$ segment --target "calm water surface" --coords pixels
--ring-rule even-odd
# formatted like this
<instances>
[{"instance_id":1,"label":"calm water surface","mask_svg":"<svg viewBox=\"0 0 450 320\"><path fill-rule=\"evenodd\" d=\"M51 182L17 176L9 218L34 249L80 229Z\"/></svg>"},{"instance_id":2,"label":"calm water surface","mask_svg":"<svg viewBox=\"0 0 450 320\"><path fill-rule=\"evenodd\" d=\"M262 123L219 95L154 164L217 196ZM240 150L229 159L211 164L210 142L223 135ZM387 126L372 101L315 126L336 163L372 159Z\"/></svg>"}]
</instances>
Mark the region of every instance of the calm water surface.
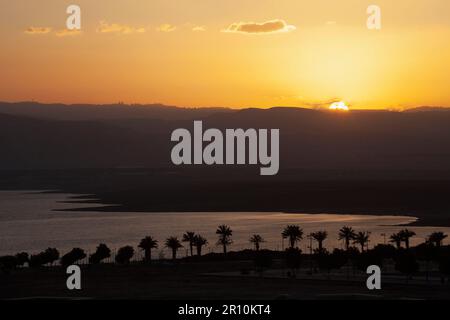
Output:
<instances>
[{"instance_id":1,"label":"calm water surface","mask_svg":"<svg viewBox=\"0 0 450 320\"><path fill-rule=\"evenodd\" d=\"M208 239L210 243L203 252L220 252L220 247L215 246L216 240L215 229L220 224L228 224L233 230L233 243L231 251L251 247L248 240L251 235L257 233L262 235L266 241L262 247L272 249L281 249L283 245L280 233L287 224L299 224L304 230L305 234L320 230L327 230L330 238L325 241L326 248L342 247L342 242L337 240L338 230L344 225L352 226L358 231L368 231L372 232L370 246L384 242L384 234L389 235L401 229L398 225L414 222L417 218L404 216L333 215L327 214L310 214L304 213L294 214L257 212L253 213L242 212L234 213L140 213L128 212L124 213L94 212L62 212L57 210L78 207L92 207L92 205L68 203L74 195L66 194L13 191L0 191L0 255L13 254L23 251L37 253L48 247L55 247L63 253L74 247L79 247L92 252L99 243L105 243L113 250L125 245L137 246L141 238L147 235L152 235L162 244L165 238L172 235L180 237L187 229L200 233ZM422 242L430 232L440 230L450 234L450 228L411 227L417 234L412 243ZM155 252L155 256L169 256L169 252L160 245L160 249ZM308 241L303 240L300 247L307 251ZM182 248L181 255L185 255L186 251Z\"/></svg>"}]
</instances>

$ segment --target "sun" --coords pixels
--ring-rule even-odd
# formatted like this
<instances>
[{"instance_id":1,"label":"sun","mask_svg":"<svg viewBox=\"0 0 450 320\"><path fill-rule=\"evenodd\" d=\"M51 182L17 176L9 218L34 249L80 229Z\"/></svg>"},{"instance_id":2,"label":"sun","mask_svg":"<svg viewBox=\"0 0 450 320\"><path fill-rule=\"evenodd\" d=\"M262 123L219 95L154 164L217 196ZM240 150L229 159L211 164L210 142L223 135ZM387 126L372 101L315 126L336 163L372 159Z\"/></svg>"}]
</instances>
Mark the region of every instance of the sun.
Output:
<instances>
[{"instance_id":1,"label":"sun","mask_svg":"<svg viewBox=\"0 0 450 320\"><path fill-rule=\"evenodd\" d=\"M330 110L341 111L348 111L350 110L348 106L347 106L345 102L341 101L339 102L335 102L331 104L329 108Z\"/></svg>"}]
</instances>

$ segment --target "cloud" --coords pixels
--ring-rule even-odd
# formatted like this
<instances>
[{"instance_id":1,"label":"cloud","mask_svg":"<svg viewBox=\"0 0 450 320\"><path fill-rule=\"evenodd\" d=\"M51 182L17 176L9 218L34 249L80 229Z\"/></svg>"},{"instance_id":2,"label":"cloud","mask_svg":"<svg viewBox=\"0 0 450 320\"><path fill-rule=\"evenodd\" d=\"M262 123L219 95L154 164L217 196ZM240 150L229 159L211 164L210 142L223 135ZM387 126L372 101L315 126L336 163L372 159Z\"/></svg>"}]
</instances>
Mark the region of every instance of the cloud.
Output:
<instances>
[{"instance_id":1,"label":"cloud","mask_svg":"<svg viewBox=\"0 0 450 320\"><path fill-rule=\"evenodd\" d=\"M277 19L275 20L267 21L262 23L248 22L244 22L234 23L230 25L227 29L223 30L223 32L234 33L257 34L277 33L284 32L288 32L296 30L296 27L292 25L288 25L284 20Z\"/></svg>"},{"instance_id":2,"label":"cloud","mask_svg":"<svg viewBox=\"0 0 450 320\"><path fill-rule=\"evenodd\" d=\"M101 20L100 25L97 29L98 34L99 33L107 33L124 34L145 33L146 29L142 27L134 27L126 25L118 24L115 23L111 24Z\"/></svg>"},{"instance_id":3,"label":"cloud","mask_svg":"<svg viewBox=\"0 0 450 320\"><path fill-rule=\"evenodd\" d=\"M51 28L47 27L28 27L25 31L26 34L33 35L47 34L51 32L52 30Z\"/></svg>"},{"instance_id":4,"label":"cloud","mask_svg":"<svg viewBox=\"0 0 450 320\"><path fill-rule=\"evenodd\" d=\"M72 30L66 29L56 30L55 34L57 37L74 36L82 34L80 30Z\"/></svg>"},{"instance_id":5,"label":"cloud","mask_svg":"<svg viewBox=\"0 0 450 320\"><path fill-rule=\"evenodd\" d=\"M171 32L175 31L177 27L170 24L163 24L158 27L157 26L157 31L162 32Z\"/></svg>"},{"instance_id":6,"label":"cloud","mask_svg":"<svg viewBox=\"0 0 450 320\"><path fill-rule=\"evenodd\" d=\"M197 32L202 32L206 31L206 27L204 26L194 26L192 29L192 31Z\"/></svg>"}]
</instances>

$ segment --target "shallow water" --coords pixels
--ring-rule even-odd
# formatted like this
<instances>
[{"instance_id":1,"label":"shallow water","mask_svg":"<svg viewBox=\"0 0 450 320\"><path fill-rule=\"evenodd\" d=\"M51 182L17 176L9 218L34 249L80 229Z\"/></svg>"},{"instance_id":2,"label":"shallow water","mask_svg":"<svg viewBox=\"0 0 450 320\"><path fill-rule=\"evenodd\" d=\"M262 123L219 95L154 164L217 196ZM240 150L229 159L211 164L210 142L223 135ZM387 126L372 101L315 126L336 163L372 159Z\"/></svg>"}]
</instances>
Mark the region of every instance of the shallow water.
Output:
<instances>
[{"instance_id":1,"label":"shallow water","mask_svg":"<svg viewBox=\"0 0 450 320\"><path fill-rule=\"evenodd\" d=\"M136 248L141 238L149 234L160 241L160 248L154 252L156 259L159 255L169 257L169 252L162 247L165 238L172 235L180 238L187 229L200 233L208 239L209 243L204 252L220 252L221 248L216 245L215 228L220 224L228 224L233 230L233 243L229 249L234 250L252 247L247 240L253 234L261 234L266 241L262 248L282 249L284 245L280 233L287 224L299 224L306 234L320 230L328 230L329 236L324 245L329 249L342 247L342 242L337 239L338 230L345 225L351 226L358 231L371 231L370 247L385 241L383 234L387 237L403 227L397 226L417 221L415 217L397 216L341 215L320 214L252 213L241 212L233 213L150 213L70 212L54 211L69 208L92 207L92 205L67 203L73 195L52 193L0 191L0 255L13 254L23 251L37 253L49 247L56 247L62 254L76 246L92 252L99 243L105 243L113 250L125 245L131 245ZM411 240L412 245L423 242L427 235L437 230L450 234L450 228L418 227L411 227L418 235ZM301 249L308 251L309 240L303 240L300 245ZM186 249L181 249L180 256L186 255Z\"/></svg>"}]
</instances>

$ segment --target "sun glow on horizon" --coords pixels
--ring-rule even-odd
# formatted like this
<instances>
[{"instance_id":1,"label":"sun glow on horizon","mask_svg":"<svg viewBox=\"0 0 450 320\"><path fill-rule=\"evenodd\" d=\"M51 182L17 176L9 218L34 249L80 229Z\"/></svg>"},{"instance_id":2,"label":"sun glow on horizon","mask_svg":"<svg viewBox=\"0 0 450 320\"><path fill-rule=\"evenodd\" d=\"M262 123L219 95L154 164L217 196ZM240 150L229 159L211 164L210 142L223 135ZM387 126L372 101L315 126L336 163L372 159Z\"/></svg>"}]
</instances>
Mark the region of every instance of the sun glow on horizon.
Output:
<instances>
[{"instance_id":1,"label":"sun glow on horizon","mask_svg":"<svg viewBox=\"0 0 450 320\"><path fill-rule=\"evenodd\" d=\"M48 0L36 1L2 1L0 13L0 38L2 45L0 52L0 101L39 101L45 103L86 104L110 104L120 100L134 105L158 103L184 107L270 108L276 106L294 106L346 111L373 109L412 108L424 106L450 106L448 87L450 79L450 1L438 0L378 0L377 4L382 8L383 26L381 30L368 30L366 22L366 4L353 0L331 1L309 1L285 0L282 5L272 1L247 0L245 6L235 1L177 1L176 11L171 0L135 0L131 6L127 1L81 0L77 2L81 9L81 32L67 32L64 23L68 16L65 2ZM351 108L329 107L332 101L345 98ZM405 2L409 8L405 14Z\"/></svg>"},{"instance_id":2,"label":"sun glow on horizon","mask_svg":"<svg viewBox=\"0 0 450 320\"><path fill-rule=\"evenodd\" d=\"M342 111L348 111L350 110L348 106L347 106L345 102L341 101L339 102L335 102L330 105L329 110Z\"/></svg>"}]
</instances>

